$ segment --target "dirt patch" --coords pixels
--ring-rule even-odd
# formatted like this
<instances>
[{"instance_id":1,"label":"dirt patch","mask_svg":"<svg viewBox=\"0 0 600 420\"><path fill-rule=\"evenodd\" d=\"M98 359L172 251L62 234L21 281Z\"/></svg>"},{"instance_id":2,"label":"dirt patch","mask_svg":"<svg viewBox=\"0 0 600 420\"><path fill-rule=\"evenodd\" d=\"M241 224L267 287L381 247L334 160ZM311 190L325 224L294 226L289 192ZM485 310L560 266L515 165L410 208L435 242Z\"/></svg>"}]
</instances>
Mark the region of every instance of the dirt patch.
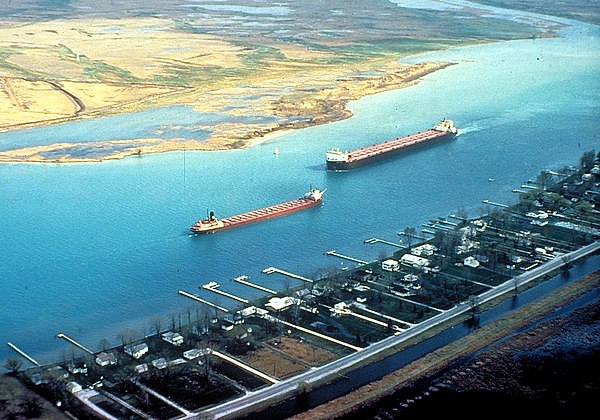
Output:
<instances>
[{"instance_id":1,"label":"dirt patch","mask_svg":"<svg viewBox=\"0 0 600 420\"><path fill-rule=\"evenodd\" d=\"M295 361L291 358L278 353L267 348L262 348L245 356L240 357L241 360L255 368L273 377L282 378L295 374L305 369L305 366Z\"/></svg>"},{"instance_id":2,"label":"dirt patch","mask_svg":"<svg viewBox=\"0 0 600 420\"><path fill-rule=\"evenodd\" d=\"M327 350L317 347L293 337L280 337L269 341L268 340L267 344L274 347L296 359L312 366L321 365L338 357L333 353Z\"/></svg>"}]
</instances>

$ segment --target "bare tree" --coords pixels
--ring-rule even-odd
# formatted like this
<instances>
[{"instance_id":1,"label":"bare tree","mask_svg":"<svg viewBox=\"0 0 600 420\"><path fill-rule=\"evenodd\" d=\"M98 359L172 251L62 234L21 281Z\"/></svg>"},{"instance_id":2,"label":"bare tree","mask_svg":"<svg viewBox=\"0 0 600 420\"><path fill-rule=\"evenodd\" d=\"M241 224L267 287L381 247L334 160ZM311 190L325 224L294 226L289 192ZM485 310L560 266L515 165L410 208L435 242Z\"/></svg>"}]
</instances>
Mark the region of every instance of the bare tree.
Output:
<instances>
[{"instance_id":1,"label":"bare tree","mask_svg":"<svg viewBox=\"0 0 600 420\"><path fill-rule=\"evenodd\" d=\"M478 312L479 308L479 303L480 299L478 295L470 295L468 299L468 303L473 315L473 316Z\"/></svg>"},{"instance_id":2,"label":"bare tree","mask_svg":"<svg viewBox=\"0 0 600 420\"><path fill-rule=\"evenodd\" d=\"M176 314L173 312L170 313L171 325L171 330L174 331L175 331L176 327Z\"/></svg>"},{"instance_id":3,"label":"bare tree","mask_svg":"<svg viewBox=\"0 0 600 420\"><path fill-rule=\"evenodd\" d=\"M100 349L101 347L102 351L106 351L109 347L110 344L108 339L104 338L102 338L99 342L99 347Z\"/></svg>"},{"instance_id":4,"label":"bare tree","mask_svg":"<svg viewBox=\"0 0 600 420\"><path fill-rule=\"evenodd\" d=\"M581 156L580 161L580 171L583 172L587 172L593 167L593 163L595 158L595 151L593 150L589 150L591 151L586 152Z\"/></svg>"},{"instance_id":5,"label":"bare tree","mask_svg":"<svg viewBox=\"0 0 600 420\"><path fill-rule=\"evenodd\" d=\"M21 401L18 405L23 409L22 414L27 418L39 418L41 414L42 408L42 401L39 397L34 394L26 394L21 397Z\"/></svg>"},{"instance_id":6,"label":"bare tree","mask_svg":"<svg viewBox=\"0 0 600 420\"><path fill-rule=\"evenodd\" d=\"M457 210L457 211L455 215L457 217L464 221L466 221L468 218L468 213L466 209L462 206L460 206Z\"/></svg>"},{"instance_id":7,"label":"bare tree","mask_svg":"<svg viewBox=\"0 0 600 420\"><path fill-rule=\"evenodd\" d=\"M131 343L133 341L133 337L132 333L130 329L125 329L121 331L117 334L117 338L121 341L122 345L126 345Z\"/></svg>"},{"instance_id":8,"label":"bare tree","mask_svg":"<svg viewBox=\"0 0 600 420\"><path fill-rule=\"evenodd\" d=\"M151 318L150 322L152 325L156 332L157 337L158 337L161 331L164 320L162 316L158 315Z\"/></svg>"},{"instance_id":9,"label":"bare tree","mask_svg":"<svg viewBox=\"0 0 600 420\"><path fill-rule=\"evenodd\" d=\"M408 244L408 248L410 251L411 247L412 239L415 237L416 233L416 229L413 227L406 227L403 231L404 236L407 238Z\"/></svg>"},{"instance_id":10,"label":"bare tree","mask_svg":"<svg viewBox=\"0 0 600 420\"><path fill-rule=\"evenodd\" d=\"M5 364L5 367L10 370L13 374L16 374L23 364L22 360L18 358L8 358Z\"/></svg>"}]
</instances>

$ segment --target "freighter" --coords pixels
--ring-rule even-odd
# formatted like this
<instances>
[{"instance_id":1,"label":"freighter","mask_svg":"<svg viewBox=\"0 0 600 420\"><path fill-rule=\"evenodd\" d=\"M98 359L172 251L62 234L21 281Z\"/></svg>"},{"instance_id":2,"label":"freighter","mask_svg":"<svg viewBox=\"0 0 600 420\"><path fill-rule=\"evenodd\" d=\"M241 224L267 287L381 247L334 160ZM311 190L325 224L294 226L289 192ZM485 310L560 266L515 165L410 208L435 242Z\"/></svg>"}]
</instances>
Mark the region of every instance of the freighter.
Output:
<instances>
[{"instance_id":1,"label":"freighter","mask_svg":"<svg viewBox=\"0 0 600 420\"><path fill-rule=\"evenodd\" d=\"M332 170L348 170L393 156L418 145L430 144L433 142L454 137L458 132L452 120L444 119L431 129L362 148L351 151L331 150L326 153L327 169Z\"/></svg>"},{"instance_id":2,"label":"freighter","mask_svg":"<svg viewBox=\"0 0 600 420\"><path fill-rule=\"evenodd\" d=\"M318 189L313 188L301 198L272 206L243 213L234 216L218 219L212 210L206 219L198 221L190 228L193 233L211 233L236 227L288 214L319 205L322 203L323 197L325 190L321 191Z\"/></svg>"}]
</instances>

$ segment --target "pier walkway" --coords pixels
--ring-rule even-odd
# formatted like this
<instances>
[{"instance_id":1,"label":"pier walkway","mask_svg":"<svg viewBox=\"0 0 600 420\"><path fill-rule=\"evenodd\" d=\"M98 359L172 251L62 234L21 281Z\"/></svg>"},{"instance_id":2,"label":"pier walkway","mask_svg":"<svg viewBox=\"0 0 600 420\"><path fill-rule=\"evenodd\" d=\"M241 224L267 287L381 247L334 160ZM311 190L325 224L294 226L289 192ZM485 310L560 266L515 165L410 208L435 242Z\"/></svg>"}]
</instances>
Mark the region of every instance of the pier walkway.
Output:
<instances>
[{"instance_id":1,"label":"pier walkway","mask_svg":"<svg viewBox=\"0 0 600 420\"><path fill-rule=\"evenodd\" d=\"M247 286L266 292L272 294L276 294L277 292L271 289L252 283L247 280L249 278L248 277L244 275L234 278L234 281Z\"/></svg>"},{"instance_id":2,"label":"pier walkway","mask_svg":"<svg viewBox=\"0 0 600 420\"><path fill-rule=\"evenodd\" d=\"M8 342L7 345L12 349L18 353L20 355L36 366L40 366L38 362L34 359L21 350L15 345L10 342Z\"/></svg>"},{"instance_id":3,"label":"pier walkway","mask_svg":"<svg viewBox=\"0 0 600 420\"><path fill-rule=\"evenodd\" d=\"M199 287L213 292L226 297L237 301L246 304L250 303L249 302L249 300L239 297L230 293L225 292L218 289L220 287L218 284L214 285L206 284Z\"/></svg>"},{"instance_id":4,"label":"pier walkway","mask_svg":"<svg viewBox=\"0 0 600 420\"><path fill-rule=\"evenodd\" d=\"M400 248L405 248L403 245L384 240L377 238L372 238L364 241L364 243L371 244L381 243L392 246Z\"/></svg>"},{"instance_id":5,"label":"pier walkway","mask_svg":"<svg viewBox=\"0 0 600 420\"><path fill-rule=\"evenodd\" d=\"M56 337L59 338L64 339L77 347L91 355L95 354L91 350L74 340L62 333L58 333Z\"/></svg>"},{"instance_id":6,"label":"pier walkway","mask_svg":"<svg viewBox=\"0 0 600 420\"><path fill-rule=\"evenodd\" d=\"M215 304L190 293L180 290L177 292L181 295L189 298L196 301L212 307L217 309L223 312L228 313L229 311L228 309Z\"/></svg>"},{"instance_id":7,"label":"pier walkway","mask_svg":"<svg viewBox=\"0 0 600 420\"><path fill-rule=\"evenodd\" d=\"M485 205L486 204L503 208L508 208L509 206L505 204L504 204L493 202L487 199L486 199L482 201Z\"/></svg>"},{"instance_id":8,"label":"pier walkway","mask_svg":"<svg viewBox=\"0 0 600 420\"><path fill-rule=\"evenodd\" d=\"M236 366L237 366L246 371L267 381L273 384L279 383L279 380L272 377L236 359L212 349L211 349L209 353Z\"/></svg>"},{"instance_id":9,"label":"pier walkway","mask_svg":"<svg viewBox=\"0 0 600 420\"><path fill-rule=\"evenodd\" d=\"M368 261L361 260L353 257L348 256L338 253L334 250L332 250L327 252L326 251L326 255L333 256L343 259L358 263L359 264L364 265L368 264Z\"/></svg>"},{"instance_id":10,"label":"pier walkway","mask_svg":"<svg viewBox=\"0 0 600 420\"><path fill-rule=\"evenodd\" d=\"M263 273L268 274L278 273L295 279L310 283L314 283L314 280L301 276L273 267L269 267L262 270Z\"/></svg>"}]
</instances>

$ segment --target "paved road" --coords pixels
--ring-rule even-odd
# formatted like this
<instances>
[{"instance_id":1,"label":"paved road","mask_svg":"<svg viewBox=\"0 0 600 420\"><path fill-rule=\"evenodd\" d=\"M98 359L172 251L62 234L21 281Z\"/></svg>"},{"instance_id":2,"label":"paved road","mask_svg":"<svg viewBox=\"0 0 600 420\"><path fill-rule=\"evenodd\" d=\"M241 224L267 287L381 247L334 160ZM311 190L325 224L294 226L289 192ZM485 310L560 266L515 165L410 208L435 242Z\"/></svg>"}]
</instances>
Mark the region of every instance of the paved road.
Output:
<instances>
[{"instance_id":1,"label":"paved road","mask_svg":"<svg viewBox=\"0 0 600 420\"><path fill-rule=\"evenodd\" d=\"M241 410L248 410L255 406L263 405L266 400L278 401L294 395L300 382L313 383L328 378L332 379L337 376L337 372L353 367L366 358L374 356L399 344L433 327L471 310L471 307L468 302L462 302L456 306L411 328L399 335L390 337L369 346L362 351L357 352L331 362L318 368L314 368L299 375L287 379L263 389L249 393L236 399L198 413L198 417L205 416L224 419L238 417ZM565 255L555 258L538 267L509 280L502 284L479 295L479 305L515 289L515 282L520 286L547 274L552 271L565 265ZM569 262L591 254L600 249L600 242L596 242L585 247L567 254Z\"/></svg>"}]
</instances>

